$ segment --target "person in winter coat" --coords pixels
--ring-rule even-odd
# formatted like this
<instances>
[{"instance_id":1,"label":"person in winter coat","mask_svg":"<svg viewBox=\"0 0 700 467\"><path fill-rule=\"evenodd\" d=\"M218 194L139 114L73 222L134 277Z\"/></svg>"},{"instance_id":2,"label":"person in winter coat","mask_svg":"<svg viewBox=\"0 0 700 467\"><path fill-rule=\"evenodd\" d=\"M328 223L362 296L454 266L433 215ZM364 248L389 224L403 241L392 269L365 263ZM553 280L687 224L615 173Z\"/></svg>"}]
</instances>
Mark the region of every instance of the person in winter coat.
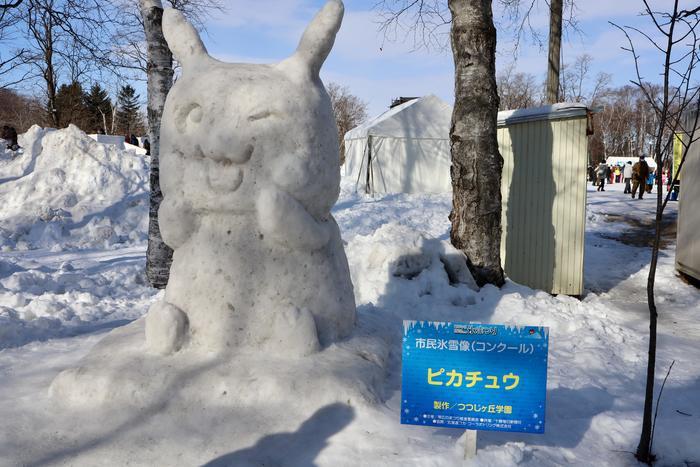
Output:
<instances>
[{"instance_id":1,"label":"person in winter coat","mask_svg":"<svg viewBox=\"0 0 700 467\"><path fill-rule=\"evenodd\" d=\"M624 166L623 173L625 185L624 193L627 194L631 194L632 191L631 188L632 173L633 173L632 169L632 165L631 161L628 161L626 165Z\"/></svg>"},{"instance_id":2,"label":"person in winter coat","mask_svg":"<svg viewBox=\"0 0 700 467\"><path fill-rule=\"evenodd\" d=\"M594 187L597 183L597 178L595 169L592 165L588 165L588 180L593 183L592 184Z\"/></svg>"},{"instance_id":3,"label":"person in winter coat","mask_svg":"<svg viewBox=\"0 0 700 467\"><path fill-rule=\"evenodd\" d=\"M651 194L655 180L656 175L655 172L650 172L648 176L647 175L646 184L646 192L650 194Z\"/></svg>"},{"instance_id":4,"label":"person in winter coat","mask_svg":"<svg viewBox=\"0 0 700 467\"><path fill-rule=\"evenodd\" d=\"M609 168L603 161L596 167L596 173L598 185L597 191L605 191L604 187L606 179L608 174Z\"/></svg>"},{"instance_id":5,"label":"person in winter coat","mask_svg":"<svg viewBox=\"0 0 700 467\"><path fill-rule=\"evenodd\" d=\"M0 138L6 141L7 149L14 151L16 151L19 149L18 142L18 138L17 133L15 128L4 124L0 133Z\"/></svg>"},{"instance_id":6,"label":"person in winter coat","mask_svg":"<svg viewBox=\"0 0 700 467\"><path fill-rule=\"evenodd\" d=\"M643 195L645 190L645 186L646 180L649 175L649 167L646 161L644 156L640 156L639 161L633 165L632 172L632 190L631 195L634 200L637 189L639 188L639 195L638 199L643 199Z\"/></svg>"}]
</instances>

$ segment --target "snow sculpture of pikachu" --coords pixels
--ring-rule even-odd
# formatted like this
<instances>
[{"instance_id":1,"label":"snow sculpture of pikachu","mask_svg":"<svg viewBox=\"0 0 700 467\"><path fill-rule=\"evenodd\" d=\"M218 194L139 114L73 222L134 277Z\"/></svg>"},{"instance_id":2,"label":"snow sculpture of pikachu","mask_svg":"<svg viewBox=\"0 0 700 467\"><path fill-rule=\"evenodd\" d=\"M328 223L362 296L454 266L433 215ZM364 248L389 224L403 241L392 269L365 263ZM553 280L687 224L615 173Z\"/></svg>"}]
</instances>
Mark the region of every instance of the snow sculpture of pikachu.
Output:
<instances>
[{"instance_id":1,"label":"snow sculpture of pikachu","mask_svg":"<svg viewBox=\"0 0 700 467\"><path fill-rule=\"evenodd\" d=\"M330 51L342 19L344 5L338 0L329 0L306 29L294 55L274 65L222 63L210 57L195 30L176 9L164 11L163 30L169 46L182 66L182 74L168 94L162 119L160 180L164 198L158 214L163 239L175 252L164 300L153 305L146 318L146 341L150 351L166 355L185 347L194 351L261 350L282 355L306 355L349 334L355 322L355 305L348 265L337 225L330 212L339 195L339 168L338 135L329 98L319 77L320 68Z\"/></svg>"}]
</instances>

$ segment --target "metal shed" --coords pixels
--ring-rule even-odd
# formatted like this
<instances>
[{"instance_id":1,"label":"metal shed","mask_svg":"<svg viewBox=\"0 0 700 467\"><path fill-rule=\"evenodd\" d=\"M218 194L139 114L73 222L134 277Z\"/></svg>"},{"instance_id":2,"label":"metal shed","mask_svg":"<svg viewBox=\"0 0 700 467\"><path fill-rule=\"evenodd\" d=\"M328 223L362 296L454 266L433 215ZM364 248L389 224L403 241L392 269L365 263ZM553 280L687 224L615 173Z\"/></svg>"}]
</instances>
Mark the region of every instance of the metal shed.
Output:
<instances>
[{"instance_id":1,"label":"metal shed","mask_svg":"<svg viewBox=\"0 0 700 467\"><path fill-rule=\"evenodd\" d=\"M555 294L581 295L583 291L583 271L586 200L586 173L588 158L589 111L583 104L556 104L551 106L499 113L498 130L499 148L504 160L501 189L503 206L502 213L502 226L501 257L506 274L514 281Z\"/></svg>"},{"instance_id":2,"label":"metal shed","mask_svg":"<svg viewBox=\"0 0 700 467\"><path fill-rule=\"evenodd\" d=\"M681 174L681 182L680 199L677 228L676 268L683 273L700 281L700 210L697 205L700 195L700 143L696 142L691 145L686 157ZM686 121L690 121L694 115L690 114L686 116ZM696 136L700 131L700 127L696 131Z\"/></svg>"},{"instance_id":3,"label":"metal shed","mask_svg":"<svg viewBox=\"0 0 700 467\"><path fill-rule=\"evenodd\" d=\"M499 149L504 159L502 179L502 226L501 258L507 275L518 283L557 294L580 295L583 291L583 266L588 150L587 130L589 110L583 104L562 103L538 108L498 112L498 135ZM392 109L345 135L346 150L345 175L355 178L357 188L363 187L368 193L407 192L451 192L449 132L452 108L433 96L405 103ZM411 159L403 154L419 154Z\"/></svg>"}]
</instances>

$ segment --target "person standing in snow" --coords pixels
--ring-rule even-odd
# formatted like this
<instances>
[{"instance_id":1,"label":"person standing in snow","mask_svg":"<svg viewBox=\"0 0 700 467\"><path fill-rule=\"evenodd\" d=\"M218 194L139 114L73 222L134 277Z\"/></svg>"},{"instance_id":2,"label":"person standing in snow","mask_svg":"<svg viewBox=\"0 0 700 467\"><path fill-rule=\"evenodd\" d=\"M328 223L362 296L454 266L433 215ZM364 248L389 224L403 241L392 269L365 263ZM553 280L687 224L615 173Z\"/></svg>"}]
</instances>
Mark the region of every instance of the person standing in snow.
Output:
<instances>
[{"instance_id":1,"label":"person standing in snow","mask_svg":"<svg viewBox=\"0 0 700 467\"><path fill-rule=\"evenodd\" d=\"M597 191L605 191L604 189L605 183L609 169L607 165L602 161L598 166L596 170L597 181L598 185Z\"/></svg>"},{"instance_id":2,"label":"person standing in snow","mask_svg":"<svg viewBox=\"0 0 700 467\"><path fill-rule=\"evenodd\" d=\"M632 165L631 161L628 161L623 170L623 174L625 185L624 194L631 194L631 183L633 171L632 170Z\"/></svg>"},{"instance_id":3,"label":"person standing in snow","mask_svg":"<svg viewBox=\"0 0 700 467\"><path fill-rule=\"evenodd\" d=\"M588 180L593 183L591 184L594 186L596 185L597 181L596 173L595 169L592 165L588 165Z\"/></svg>"},{"instance_id":4,"label":"person standing in snow","mask_svg":"<svg viewBox=\"0 0 700 467\"><path fill-rule=\"evenodd\" d=\"M639 195L638 199L643 199L643 195L645 190L645 186L646 180L649 175L649 166L645 160L645 156L641 155L637 163L635 163L632 169L632 190L631 195L634 200L636 192L639 187Z\"/></svg>"}]
</instances>

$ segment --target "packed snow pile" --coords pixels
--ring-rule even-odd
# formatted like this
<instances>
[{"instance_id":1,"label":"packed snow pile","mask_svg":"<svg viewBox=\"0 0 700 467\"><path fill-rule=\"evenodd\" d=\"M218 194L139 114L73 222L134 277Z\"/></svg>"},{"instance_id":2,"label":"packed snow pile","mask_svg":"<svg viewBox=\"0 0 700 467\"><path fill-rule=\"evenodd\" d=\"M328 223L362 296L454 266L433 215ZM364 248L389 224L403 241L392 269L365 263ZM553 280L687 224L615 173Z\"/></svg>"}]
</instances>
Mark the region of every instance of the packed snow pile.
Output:
<instances>
[{"instance_id":1,"label":"packed snow pile","mask_svg":"<svg viewBox=\"0 0 700 467\"><path fill-rule=\"evenodd\" d=\"M451 305L466 305L474 303L473 294L478 288L468 268L465 255L451 245L448 241L430 238L411 227L394 223L387 223L370 235L358 235L347 247L357 302L362 303L381 303L387 293L387 286L391 285L400 290L394 290L395 295L400 298L406 308L413 308L423 296L434 295L435 299ZM394 278L407 279L402 281Z\"/></svg>"},{"instance_id":2,"label":"packed snow pile","mask_svg":"<svg viewBox=\"0 0 700 467\"><path fill-rule=\"evenodd\" d=\"M143 242L147 234L148 190L148 160L132 151L121 150L114 146L97 143L75 126L60 130L46 130L35 125L18 138L22 150L13 157L6 152L0 160L0 197L3 201L0 211L0 247L4 250L25 250L39 248L50 248L54 250L110 246L120 244L133 244Z\"/></svg>"}]
</instances>

